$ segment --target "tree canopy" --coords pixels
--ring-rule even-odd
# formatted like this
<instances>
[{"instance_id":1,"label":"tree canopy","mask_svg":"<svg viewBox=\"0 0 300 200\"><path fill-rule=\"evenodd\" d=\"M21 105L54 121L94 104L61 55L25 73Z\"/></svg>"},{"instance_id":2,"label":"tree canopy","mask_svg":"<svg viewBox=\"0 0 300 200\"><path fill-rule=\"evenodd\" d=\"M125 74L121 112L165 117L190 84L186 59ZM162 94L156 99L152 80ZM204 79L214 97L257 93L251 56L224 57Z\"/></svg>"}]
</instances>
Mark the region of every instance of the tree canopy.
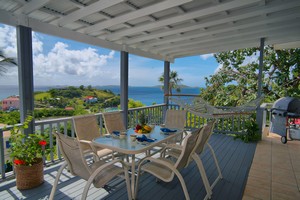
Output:
<instances>
[{"instance_id":1,"label":"tree canopy","mask_svg":"<svg viewBox=\"0 0 300 200\"><path fill-rule=\"evenodd\" d=\"M201 96L213 105L224 106L236 106L257 98L258 85L259 53L259 48L249 48L220 53L214 55L218 62L222 65L215 74L208 77L206 77L206 88L201 88ZM264 51L264 59L262 75L263 79L262 91L265 96L264 102L273 102L279 98L286 96L299 97L300 93L300 49L275 50L270 46L265 46Z\"/></svg>"}]
</instances>

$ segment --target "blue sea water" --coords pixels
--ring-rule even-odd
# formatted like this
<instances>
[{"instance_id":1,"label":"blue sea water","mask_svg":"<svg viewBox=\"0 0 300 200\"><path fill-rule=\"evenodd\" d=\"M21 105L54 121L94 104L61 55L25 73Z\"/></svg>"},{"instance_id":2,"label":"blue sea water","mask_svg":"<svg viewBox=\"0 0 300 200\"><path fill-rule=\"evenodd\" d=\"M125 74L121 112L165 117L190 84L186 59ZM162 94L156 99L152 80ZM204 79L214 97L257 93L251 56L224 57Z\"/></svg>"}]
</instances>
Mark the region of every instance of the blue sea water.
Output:
<instances>
[{"instance_id":1,"label":"blue sea water","mask_svg":"<svg viewBox=\"0 0 300 200\"><path fill-rule=\"evenodd\" d=\"M154 103L158 104L163 103L164 98L164 94L161 88L159 87L146 87L130 86L128 89L129 94L128 95L130 99L134 99L136 101L140 101L144 104L147 105L151 105ZM182 88L181 91L182 94L199 94L200 92L200 88L196 87L190 87L186 88ZM99 86L95 88L104 89L108 89L115 93L116 94L120 94L120 88L116 86Z\"/></svg>"},{"instance_id":2,"label":"blue sea water","mask_svg":"<svg viewBox=\"0 0 300 200\"><path fill-rule=\"evenodd\" d=\"M158 104L163 103L163 97L164 99L163 91L158 87L144 87L130 86L129 89L129 98L133 99L136 101L140 101L144 104L147 105L151 105L154 103ZM19 95L19 91L18 86L6 85L0 85L0 100L1 100L9 96L15 95ZM191 87L187 88L182 88L181 91L182 94L199 94L200 92L200 88L196 87ZM120 87L116 86L97 86L94 88L101 89L105 89L110 90L117 95L118 94L120 94ZM63 86L35 86L34 92L35 91L46 91L52 88L59 88Z\"/></svg>"}]
</instances>

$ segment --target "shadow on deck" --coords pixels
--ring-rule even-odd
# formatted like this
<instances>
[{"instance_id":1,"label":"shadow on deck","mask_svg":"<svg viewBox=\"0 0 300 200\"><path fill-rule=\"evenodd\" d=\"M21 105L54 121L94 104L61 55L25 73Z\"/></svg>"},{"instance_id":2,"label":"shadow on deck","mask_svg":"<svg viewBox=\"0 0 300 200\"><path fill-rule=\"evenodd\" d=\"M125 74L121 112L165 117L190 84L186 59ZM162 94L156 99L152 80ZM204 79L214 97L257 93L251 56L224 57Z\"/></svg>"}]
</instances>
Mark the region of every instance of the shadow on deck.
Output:
<instances>
[{"instance_id":1,"label":"shadow on deck","mask_svg":"<svg viewBox=\"0 0 300 200\"><path fill-rule=\"evenodd\" d=\"M229 136L218 134L213 134L209 142L214 149L220 165L223 176L223 180L219 181L213 190L213 194L212 199L242 199L245 186L255 151L256 143L245 143L239 140L234 140ZM45 181L42 185L35 189L19 191L16 187L14 179L8 179L0 183L0 199L48 199L56 174L60 164L49 167L45 168ZM171 183L166 183L162 182L156 183L154 177L148 174L146 174L141 177L138 196L140 200L164 199L181 200L185 198L179 182L176 177ZM54 199L80 199L86 181L73 176L64 170ZM127 192L123 179L116 178L109 183L107 188L98 189L93 187L89 189L88 199L107 199L111 200L122 199L127 199ZM195 163L193 162L186 168L181 171L186 183L191 199L203 199L206 194L199 172ZM211 184L217 176L217 171L209 151L206 150L201 157Z\"/></svg>"}]
</instances>

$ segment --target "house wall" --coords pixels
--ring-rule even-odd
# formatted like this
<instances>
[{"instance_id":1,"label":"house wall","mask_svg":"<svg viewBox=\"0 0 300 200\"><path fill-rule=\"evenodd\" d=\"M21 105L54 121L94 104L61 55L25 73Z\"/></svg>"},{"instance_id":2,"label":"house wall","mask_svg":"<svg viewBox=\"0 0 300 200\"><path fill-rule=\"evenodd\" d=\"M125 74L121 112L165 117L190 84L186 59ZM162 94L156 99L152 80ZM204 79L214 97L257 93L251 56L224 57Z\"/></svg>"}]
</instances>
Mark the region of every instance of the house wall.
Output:
<instances>
[{"instance_id":1,"label":"house wall","mask_svg":"<svg viewBox=\"0 0 300 200\"><path fill-rule=\"evenodd\" d=\"M2 109L3 111L8 110L11 108L18 109L20 108L20 101L18 97L8 97L10 98L3 99L2 102Z\"/></svg>"}]
</instances>

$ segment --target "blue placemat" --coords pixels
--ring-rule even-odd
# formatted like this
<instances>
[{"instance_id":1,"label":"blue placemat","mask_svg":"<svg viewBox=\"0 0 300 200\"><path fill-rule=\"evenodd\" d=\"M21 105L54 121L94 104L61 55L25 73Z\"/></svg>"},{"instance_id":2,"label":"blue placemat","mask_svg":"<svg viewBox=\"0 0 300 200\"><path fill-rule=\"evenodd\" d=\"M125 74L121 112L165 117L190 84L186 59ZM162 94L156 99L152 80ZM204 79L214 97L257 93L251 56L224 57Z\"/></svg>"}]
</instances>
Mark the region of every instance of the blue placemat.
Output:
<instances>
[{"instance_id":1,"label":"blue placemat","mask_svg":"<svg viewBox=\"0 0 300 200\"><path fill-rule=\"evenodd\" d=\"M137 141L142 142L153 142L157 139L150 138L147 138L147 136L143 135L141 136L136 137Z\"/></svg>"},{"instance_id":2,"label":"blue placemat","mask_svg":"<svg viewBox=\"0 0 300 200\"><path fill-rule=\"evenodd\" d=\"M167 128L161 128L160 130L163 132L167 133L172 132L176 132L178 130L174 130Z\"/></svg>"}]
</instances>

